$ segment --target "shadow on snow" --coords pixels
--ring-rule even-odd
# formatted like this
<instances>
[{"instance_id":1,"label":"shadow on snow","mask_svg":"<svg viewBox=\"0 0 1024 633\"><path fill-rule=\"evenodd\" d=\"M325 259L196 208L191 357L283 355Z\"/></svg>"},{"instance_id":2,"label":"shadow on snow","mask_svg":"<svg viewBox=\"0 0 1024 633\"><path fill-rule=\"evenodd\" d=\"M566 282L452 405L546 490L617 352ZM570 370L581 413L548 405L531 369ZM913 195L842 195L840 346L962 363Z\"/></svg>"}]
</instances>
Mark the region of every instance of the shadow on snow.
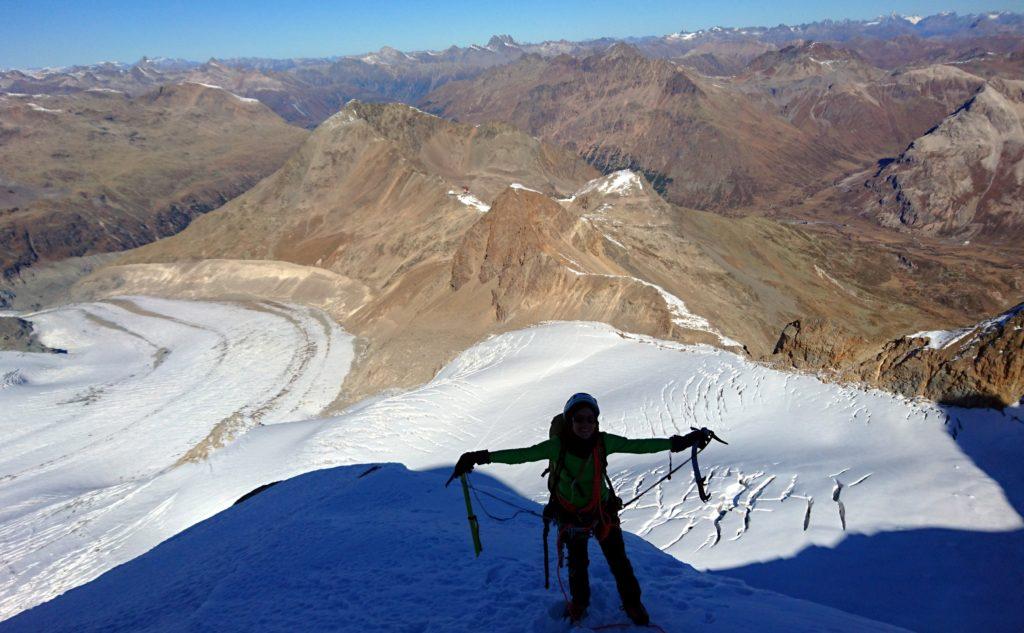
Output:
<instances>
[{"instance_id":1,"label":"shadow on snow","mask_svg":"<svg viewBox=\"0 0 1024 633\"><path fill-rule=\"evenodd\" d=\"M1019 603L1024 592L1024 531L988 532L947 529L911 529L867 535L850 535L834 548L812 547L789 559L776 560L718 572L750 584L917 631L1024 631L1024 610ZM1024 409L991 410L942 407L947 415L947 430L967 456L1002 488L1009 504L1020 515L1024 515Z\"/></svg>"}]
</instances>

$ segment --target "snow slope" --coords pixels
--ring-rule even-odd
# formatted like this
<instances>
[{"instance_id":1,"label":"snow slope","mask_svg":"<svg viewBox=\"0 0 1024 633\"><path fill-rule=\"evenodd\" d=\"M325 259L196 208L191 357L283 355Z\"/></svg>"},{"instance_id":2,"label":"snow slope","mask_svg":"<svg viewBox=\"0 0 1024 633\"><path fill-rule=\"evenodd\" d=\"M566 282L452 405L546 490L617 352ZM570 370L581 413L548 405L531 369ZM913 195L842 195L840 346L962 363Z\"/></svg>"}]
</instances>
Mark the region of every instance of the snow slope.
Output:
<instances>
[{"instance_id":1,"label":"snow slope","mask_svg":"<svg viewBox=\"0 0 1024 633\"><path fill-rule=\"evenodd\" d=\"M316 416L334 400L352 357L350 338L323 314L313 310L268 302L243 304L182 302L136 297L62 308L29 316L48 345L69 350L67 355L0 353L0 511L0 618L82 583L139 554L198 520L224 507L180 508L173 492L152 496L162 480L176 477L176 464L190 457L200 460L206 451L255 426Z\"/></svg>"},{"instance_id":2,"label":"snow slope","mask_svg":"<svg viewBox=\"0 0 1024 633\"><path fill-rule=\"evenodd\" d=\"M13 572L3 587L2 614L6 617L79 584L221 510L258 485L329 466L395 461L420 471L448 467L463 450L523 446L546 438L548 421L573 391L590 391L602 402L602 429L633 437L666 436L687 431L691 425L711 427L732 444L711 446L700 458L713 500L700 503L688 467L622 514L625 528L696 568L721 571L913 629L958 630L965 621L993 630L1020 630L1024 614L1004 611L1024 585L1022 476L1018 454L1024 429L1017 412L978 414L820 382L812 377L774 371L714 348L680 345L622 333L599 323L553 323L493 337L464 352L423 387L366 401L339 416L256 427L206 460L163 471L141 488L91 487L114 499L81 532L71 507L46 519L50 488L0 483L5 509L0 517L0 554ZM609 469L620 493L627 498L666 471L667 455L612 455ZM494 465L480 469L521 495L540 502L547 496L540 464L513 467ZM92 543L101 549L82 574L8 534L31 534L34 525L56 533L51 548L87 553ZM110 479L104 465L81 462L75 480ZM68 346L49 324L36 321L48 346ZM95 327L77 335L101 340L117 331ZM0 392L2 398L28 398L21 384ZM907 546L924 534L934 554ZM165 302L159 305L190 313L198 304ZM195 394L229 394L200 381ZM124 442L120 459L132 462L132 444ZM879 565L877 572L858 563L861 555ZM498 515L509 509L494 501L488 509ZM485 534L499 524L484 521Z\"/></svg>"},{"instance_id":3,"label":"snow slope","mask_svg":"<svg viewBox=\"0 0 1024 633\"><path fill-rule=\"evenodd\" d=\"M442 487L446 471L412 472L394 464L380 466L356 466L318 471L281 483L204 522L87 585L0 625L6 633L193 630L216 631L416 631L473 632L566 631L568 626L560 617L565 604L558 590L543 590L543 570L535 523L517 522L488 526L482 536L484 552L474 559L461 494ZM750 587L736 580L704 576L631 535L626 540L653 619L666 631L690 631L712 624L717 630L800 631L886 631L892 627ZM592 546L593 607L579 629L626 622L607 566L597 562L601 554ZM477 476L478 485L516 499L513 492Z\"/></svg>"}]
</instances>

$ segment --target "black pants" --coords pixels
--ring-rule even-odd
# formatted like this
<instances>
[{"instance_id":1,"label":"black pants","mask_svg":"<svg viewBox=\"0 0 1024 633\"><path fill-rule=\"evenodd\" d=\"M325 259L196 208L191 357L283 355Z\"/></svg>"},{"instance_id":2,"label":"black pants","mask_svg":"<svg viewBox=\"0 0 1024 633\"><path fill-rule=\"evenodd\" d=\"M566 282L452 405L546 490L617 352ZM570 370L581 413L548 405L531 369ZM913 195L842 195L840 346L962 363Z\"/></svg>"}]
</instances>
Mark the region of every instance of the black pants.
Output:
<instances>
[{"instance_id":1,"label":"black pants","mask_svg":"<svg viewBox=\"0 0 1024 633\"><path fill-rule=\"evenodd\" d=\"M598 541L615 579L620 597L624 605L636 604L640 602L641 589L625 552L622 530L618 525L612 527L607 537L602 541ZM588 542L590 533L580 530L572 530L567 535L565 541L567 547L569 584L573 603L583 608L589 605L590 599Z\"/></svg>"}]
</instances>

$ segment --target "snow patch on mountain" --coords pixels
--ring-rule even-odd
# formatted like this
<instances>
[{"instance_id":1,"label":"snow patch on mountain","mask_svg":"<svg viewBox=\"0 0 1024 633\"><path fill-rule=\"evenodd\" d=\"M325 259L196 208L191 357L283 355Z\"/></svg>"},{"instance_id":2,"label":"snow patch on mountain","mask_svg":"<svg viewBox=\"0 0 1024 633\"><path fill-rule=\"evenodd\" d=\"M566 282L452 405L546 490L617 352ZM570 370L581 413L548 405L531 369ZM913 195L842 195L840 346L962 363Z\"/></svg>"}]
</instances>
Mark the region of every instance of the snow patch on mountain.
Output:
<instances>
[{"instance_id":1,"label":"snow patch on mountain","mask_svg":"<svg viewBox=\"0 0 1024 633\"><path fill-rule=\"evenodd\" d=\"M1007 312L981 322L974 326L950 330L922 331L911 334L905 338L929 338L928 349L942 349L950 347L974 332L976 338L984 335L1004 325L1012 318L1024 310L1024 304L1020 304Z\"/></svg>"},{"instance_id":2,"label":"snow patch on mountain","mask_svg":"<svg viewBox=\"0 0 1024 633\"><path fill-rule=\"evenodd\" d=\"M243 97L232 92L226 89L221 86L199 82L185 82L190 83L211 89L219 90L244 103L260 103L258 99Z\"/></svg>"},{"instance_id":3,"label":"snow patch on mountain","mask_svg":"<svg viewBox=\"0 0 1024 633\"><path fill-rule=\"evenodd\" d=\"M51 109L43 107L29 101L26 105L30 107L34 111L45 113L54 114L58 114L64 111L60 109Z\"/></svg>"},{"instance_id":4,"label":"snow patch on mountain","mask_svg":"<svg viewBox=\"0 0 1024 633\"><path fill-rule=\"evenodd\" d=\"M513 183L509 185L512 189L529 191L536 193L542 193L539 191L531 188L524 185L520 183Z\"/></svg>"},{"instance_id":5,"label":"snow patch on mountain","mask_svg":"<svg viewBox=\"0 0 1024 633\"><path fill-rule=\"evenodd\" d=\"M574 194L573 198L592 192L596 192L600 194L625 196L636 191L643 191L643 182L639 175L629 170L620 170L590 181Z\"/></svg>"},{"instance_id":6,"label":"snow patch on mountain","mask_svg":"<svg viewBox=\"0 0 1024 633\"><path fill-rule=\"evenodd\" d=\"M454 196L463 204L476 210L481 213L485 213L490 210L490 206L484 203L470 193L464 192L457 192L452 189L447 192L449 196Z\"/></svg>"}]
</instances>

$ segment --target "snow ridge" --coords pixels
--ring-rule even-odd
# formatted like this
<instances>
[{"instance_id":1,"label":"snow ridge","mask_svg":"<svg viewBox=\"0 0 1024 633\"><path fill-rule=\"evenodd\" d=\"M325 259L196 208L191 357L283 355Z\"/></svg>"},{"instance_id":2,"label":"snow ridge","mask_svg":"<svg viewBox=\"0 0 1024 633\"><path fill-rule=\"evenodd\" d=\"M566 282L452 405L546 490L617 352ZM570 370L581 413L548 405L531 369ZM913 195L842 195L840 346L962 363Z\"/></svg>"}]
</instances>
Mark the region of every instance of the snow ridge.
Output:
<instances>
[{"instance_id":1,"label":"snow ridge","mask_svg":"<svg viewBox=\"0 0 1024 633\"><path fill-rule=\"evenodd\" d=\"M623 527L667 553L700 569L741 570L845 551L902 537L935 534L965 546L949 550L957 574L934 574L934 557L885 556L893 568L929 577L928 591L955 594L966 584L987 600L1012 604L1024 522L1014 505L1024 484L1014 452L1024 437L1019 410L979 415L779 372L710 346L685 345L629 334L599 323L550 323L490 338L457 356L429 383L406 392L379 395L336 416L317 420L315 402L295 409L295 401L328 401L352 355L348 339L310 311L273 304L245 306L130 298L127 303L81 304L30 316L44 344L69 349L67 357L0 353L0 377L18 371L0 397L0 555L8 572L0 577L0 617L8 617L87 581L230 506L237 498L261 485L332 466L398 461L440 481L461 451L531 445L547 437L547 422L574 390L594 393L602 403L602 430L630 437L666 437L706 425L731 443L709 447L699 458L711 499L702 504L687 468L622 513ZM294 575L272 587L307 587L327 578L331 597L340 581L356 596L350 607L369 618L400 563L383 572L367 565L372 554L346 538L378 534L411 563L414 578L424 555L448 573L445 543L457 543L459 560L472 563L459 491L396 479L386 494L359 487L360 498L405 501L392 495L415 489L430 509L407 522L386 514L388 530L349 530L347 521L381 522L381 515L358 514L373 503L345 504L347 484L333 479L340 498L314 492L322 507L296 496L305 510L282 506L282 522L249 520L251 530L290 537L323 527L329 530L311 542L345 547L349 562L318 566L296 554L311 576ZM935 629L961 618L962 602L936 603L930 592L922 603L890 609L874 600L842 601L871 590L824 568L821 573L766 575L765 587L789 579L793 592L831 588L822 601L916 628ZM707 611L688 589L712 582L720 609L711 610L719 621L740 613L745 589L722 595L713 575L690 580L673 572L675 562L633 554L647 596L685 595L690 608L653 612L666 630L692 630ZM485 592L537 582L539 565L513 571L508 566L537 550L533 521L506 538L533 544L501 550L499 528L484 521L485 556L470 579ZM242 408L254 415L282 376L299 376L282 404L205 458L170 466L221 419ZM232 601L231 587L263 587L262 570L186 557L190 569L216 570L214 589L199 592L211 606L196 617L216 618L222 597L242 619L252 604ZM663 454L612 454L608 472L623 498L665 474L669 462ZM539 502L548 496L537 464L480 467L474 480L492 476L519 496ZM608 578L597 584L594 625L619 612ZM511 623L550 599L552 594L516 593ZM336 616L340 604L330 597L291 611L315 617ZM136 577L116 596L143 594L166 606L164 596ZM802 609L777 611L820 631L823 622ZM987 608L980 616L1020 625L1022 617ZM429 530L430 547L423 547L424 525L434 521L460 538ZM289 549L284 556L255 555L288 572ZM424 601L437 610L451 603L448 594ZM335 551L304 543L306 556ZM220 415L198 414L229 399ZM545 613L526 627L544 631ZM397 534L408 522L418 536ZM148 608L127 606L133 618ZM395 545L415 543L413 555ZM242 541L228 539L235 554Z\"/></svg>"},{"instance_id":2,"label":"snow ridge","mask_svg":"<svg viewBox=\"0 0 1024 633\"><path fill-rule=\"evenodd\" d=\"M327 631L422 630L432 622L439 630L472 633L479 631L557 633L565 630L564 603L557 591L544 591L534 518L526 515L504 524L481 517L483 556L475 558L470 547L461 492L441 486L446 472L411 472L395 464L363 464L316 471L282 482L221 513L86 586L6 623L5 630L58 633L103 630L136 630L141 626L178 630L259 631ZM893 627L747 586L731 578L701 575L633 535L626 535L627 547L653 618L666 631L691 631L710 622L726 630L772 630L809 633L824 628L844 632L892 631ZM605 565L591 566L592 605L582 625L594 627L623 621L613 580ZM537 511L542 509L485 475L473 474L473 486Z\"/></svg>"}]
</instances>

